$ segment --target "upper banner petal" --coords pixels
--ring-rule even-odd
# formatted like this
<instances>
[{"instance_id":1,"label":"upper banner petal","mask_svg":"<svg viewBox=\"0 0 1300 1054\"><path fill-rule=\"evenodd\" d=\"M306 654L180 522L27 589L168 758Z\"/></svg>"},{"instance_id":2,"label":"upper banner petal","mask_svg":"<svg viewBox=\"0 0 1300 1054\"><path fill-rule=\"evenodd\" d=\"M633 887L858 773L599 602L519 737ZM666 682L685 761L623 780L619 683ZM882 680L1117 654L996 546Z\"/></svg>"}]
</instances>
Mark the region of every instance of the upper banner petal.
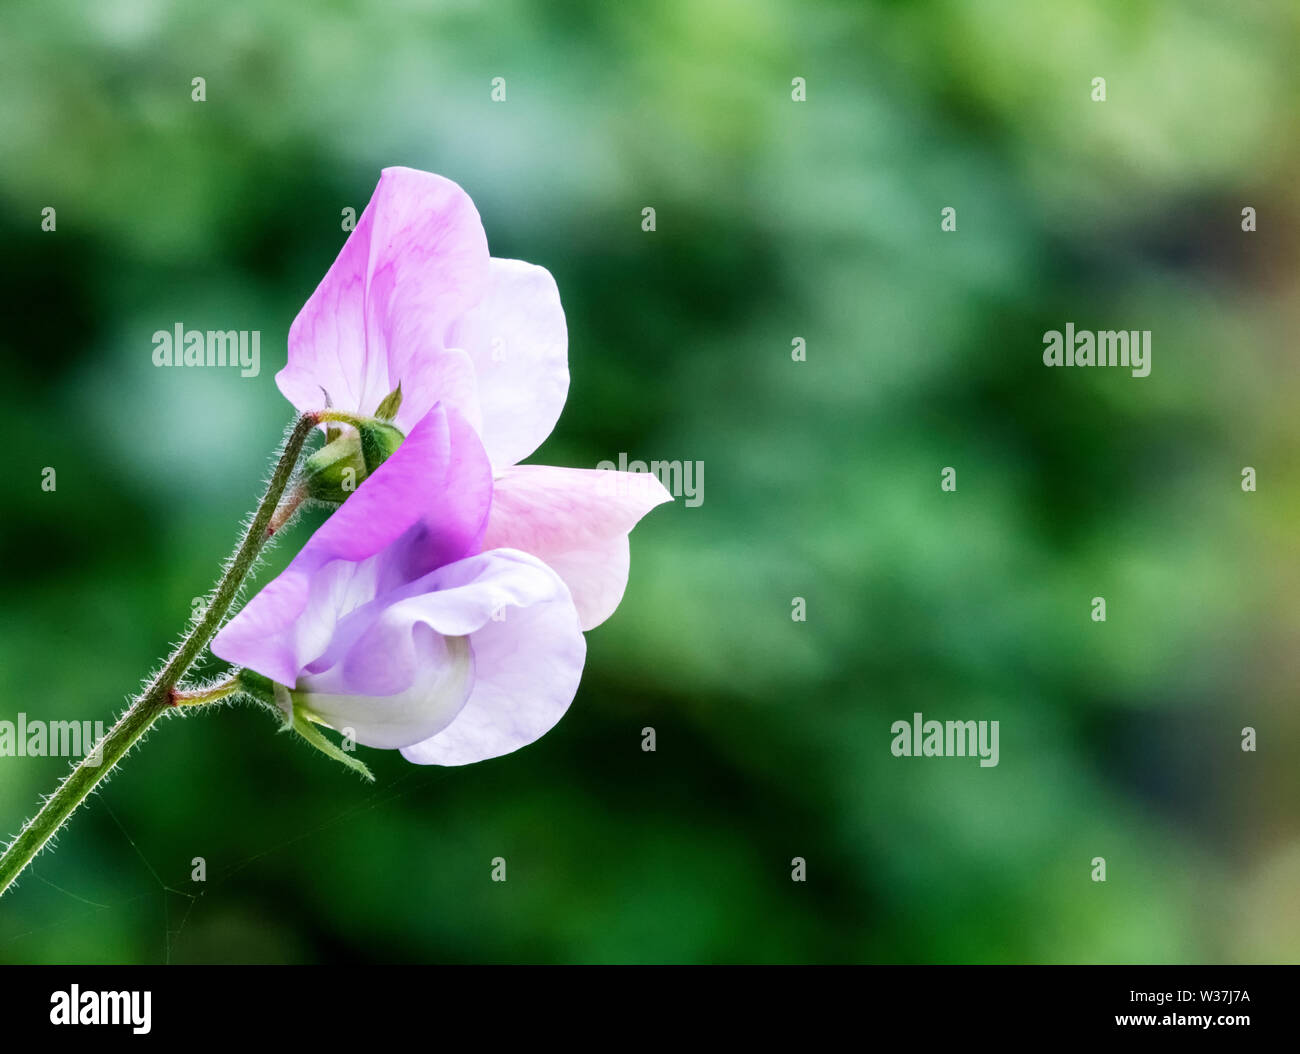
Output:
<instances>
[{"instance_id":1,"label":"upper banner petal","mask_svg":"<svg viewBox=\"0 0 1300 1054\"><path fill-rule=\"evenodd\" d=\"M289 329L288 364L275 378L283 394L303 412L323 406L325 391L335 407L369 415L399 381L412 380L396 424L408 431L438 399L472 419L478 414L461 389L421 394L426 386L414 384L414 374L426 372L448 345L445 338L452 323L482 298L488 284L488 249L480 218L469 196L454 182L433 174L405 168L388 168L340 253Z\"/></svg>"}]
</instances>

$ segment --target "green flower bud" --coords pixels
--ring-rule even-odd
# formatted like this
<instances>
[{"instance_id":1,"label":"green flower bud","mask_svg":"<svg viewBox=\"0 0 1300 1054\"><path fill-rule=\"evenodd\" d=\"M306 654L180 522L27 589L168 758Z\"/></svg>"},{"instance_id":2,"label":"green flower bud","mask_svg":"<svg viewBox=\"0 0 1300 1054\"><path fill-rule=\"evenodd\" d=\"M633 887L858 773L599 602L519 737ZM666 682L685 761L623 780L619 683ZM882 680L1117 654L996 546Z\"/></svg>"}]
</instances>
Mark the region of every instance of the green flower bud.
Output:
<instances>
[{"instance_id":1,"label":"green flower bud","mask_svg":"<svg viewBox=\"0 0 1300 1054\"><path fill-rule=\"evenodd\" d=\"M359 430L361 452L368 473L373 473L397 448L404 438L403 433L391 424L375 420L362 424Z\"/></svg>"},{"instance_id":2,"label":"green flower bud","mask_svg":"<svg viewBox=\"0 0 1300 1054\"><path fill-rule=\"evenodd\" d=\"M357 422L355 431L348 429L310 456L304 463L304 478L308 495L313 499L339 505L398 448L405 436L400 430L386 422L369 419Z\"/></svg>"},{"instance_id":3,"label":"green flower bud","mask_svg":"<svg viewBox=\"0 0 1300 1054\"><path fill-rule=\"evenodd\" d=\"M357 434L349 430L331 441L310 456L304 463L304 475L307 491L311 498L340 505L360 484L368 474L361 448L361 442Z\"/></svg>"}]
</instances>

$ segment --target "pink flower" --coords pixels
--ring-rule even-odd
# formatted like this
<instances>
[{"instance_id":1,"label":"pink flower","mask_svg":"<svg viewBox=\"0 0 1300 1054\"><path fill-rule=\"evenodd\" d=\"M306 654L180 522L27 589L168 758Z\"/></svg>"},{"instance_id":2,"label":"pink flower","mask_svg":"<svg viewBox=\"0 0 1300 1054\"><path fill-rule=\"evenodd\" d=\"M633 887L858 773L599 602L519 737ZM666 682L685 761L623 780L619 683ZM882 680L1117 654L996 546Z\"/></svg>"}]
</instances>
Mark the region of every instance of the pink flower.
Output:
<instances>
[{"instance_id":1,"label":"pink flower","mask_svg":"<svg viewBox=\"0 0 1300 1054\"><path fill-rule=\"evenodd\" d=\"M608 618L623 597L629 568L628 533L647 511L672 497L653 476L643 475L624 487L607 471L517 465L540 445L557 422L568 392L567 329L555 282L545 269L525 262L490 258L482 225L472 201L457 184L435 175L404 168L388 168L334 264L291 325L287 365L275 378L283 393L303 412L320 408L326 392L336 407L369 416L400 382L403 398L395 423L406 432L437 402L458 414L477 431L493 468L495 491L485 542L489 548L516 548L535 555L556 570L567 583L586 631Z\"/></svg>"},{"instance_id":2,"label":"pink flower","mask_svg":"<svg viewBox=\"0 0 1300 1054\"><path fill-rule=\"evenodd\" d=\"M511 549L480 550L491 497L491 477L486 455L474 431L458 414L436 405L419 421L404 442L319 529L281 575L260 591L212 642L213 653L286 687L295 722L318 722L346 732L364 746L401 750L408 759L421 764L462 765L507 753L540 738L564 714L576 691L585 659L585 642L569 590L557 574L534 556Z\"/></svg>"},{"instance_id":3,"label":"pink flower","mask_svg":"<svg viewBox=\"0 0 1300 1054\"><path fill-rule=\"evenodd\" d=\"M544 268L490 257L477 213L464 191L443 178L406 169L388 169L341 253L290 329L288 366L276 376L283 393L307 413L325 404L367 418L399 384L403 395L394 423L407 436L340 506L279 577L262 590L214 639L212 652L267 679L304 737L341 757L310 725L329 724L369 747L398 748L415 763L463 764L507 753L540 737L563 715L576 691L585 658L584 632L610 616L622 597L628 574L628 533L646 511L671 497L654 477L518 464L552 431L568 390L566 325L554 281Z\"/></svg>"}]
</instances>

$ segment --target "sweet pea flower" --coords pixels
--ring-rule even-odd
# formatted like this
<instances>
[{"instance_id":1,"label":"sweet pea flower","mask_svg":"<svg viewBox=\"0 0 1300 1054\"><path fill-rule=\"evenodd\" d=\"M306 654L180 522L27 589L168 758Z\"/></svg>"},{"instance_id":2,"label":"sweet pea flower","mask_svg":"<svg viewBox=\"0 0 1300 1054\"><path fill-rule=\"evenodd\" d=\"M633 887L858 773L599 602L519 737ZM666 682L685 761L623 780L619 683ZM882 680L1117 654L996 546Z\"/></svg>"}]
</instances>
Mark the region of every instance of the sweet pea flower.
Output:
<instances>
[{"instance_id":1,"label":"sweet pea flower","mask_svg":"<svg viewBox=\"0 0 1300 1054\"><path fill-rule=\"evenodd\" d=\"M304 414L288 433L265 493L213 592L211 605L123 716L0 853L1 895L104 776L169 707L205 705L248 693L281 710L292 728L317 749L369 777L366 765L317 730L324 724L367 746L399 750L416 764L462 765L506 754L536 740L557 723L574 698L585 660L585 631L607 618L621 601L628 575L628 533L648 510L671 497L653 476L519 465L551 433L568 394L567 331L554 280L540 266L490 257L479 216L463 190L438 175L388 168L342 251L290 328L288 364L276 377L281 390ZM181 683L209 635L219 624L265 543L309 497L339 506L285 569L211 639L211 652L240 668L223 683L188 687ZM299 465L308 431L325 425L327 443Z\"/></svg>"},{"instance_id":2,"label":"sweet pea flower","mask_svg":"<svg viewBox=\"0 0 1300 1054\"><path fill-rule=\"evenodd\" d=\"M610 472L517 464L536 450L557 422L568 392L567 329L555 282L544 268L520 261L490 257L481 220L469 196L450 179L406 168L387 168L341 252L290 328L287 365L275 377L283 394L303 412L319 408L325 395L333 406L367 417L400 385L402 400L394 422L405 433L437 402L477 431L492 467L494 492L484 542L488 548L515 548L534 555L555 570L568 585L584 631L604 622L622 600L629 569L628 533L647 511L672 497L651 474L620 486Z\"/></svg>"},{"instance_id":3,"label":"sweet pea flower","mask_svg":"<svg viewBox=\"0 0 1300 1054\"><path fill-rule=\"evenodd\" d=\"M312 722L343 730L365 746L400 750L411 761L423 764L460 765L505 754L537 739L557 722L574 697L585 659L585 642L570 592L558 574L533 555L504 547L482 552L492 493L491 466L475 431L455 410L436 403L414 426L404 441L323 524L280 576L264 588L220 631L211 646L214 654L270 680L289 707L296 728L325 751L364 770L312 731Z\"/></svg>"}]
</instances>

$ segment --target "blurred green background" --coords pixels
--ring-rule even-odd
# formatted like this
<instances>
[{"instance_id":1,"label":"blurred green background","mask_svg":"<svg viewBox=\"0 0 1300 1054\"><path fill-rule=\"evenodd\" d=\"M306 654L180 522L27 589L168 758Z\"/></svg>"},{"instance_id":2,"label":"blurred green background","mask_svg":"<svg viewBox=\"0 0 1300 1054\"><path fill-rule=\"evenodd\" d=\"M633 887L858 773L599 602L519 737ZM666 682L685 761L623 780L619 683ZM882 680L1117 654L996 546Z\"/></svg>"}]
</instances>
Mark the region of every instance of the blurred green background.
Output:
<instances>
[{"instance_id":1,"label":"blurred green background","mask_svg":"<svg viewBox=\"0 0 1300 1054\"><path fill-rule=\"evenodd\" d=\"M362 748L379 781L369 788L245 707L164 721L0 904L0 960L14 962L596 961L1155 962L1300 960L1299 573L1293 531L1300 500L1300 383L1295 366L1300 88L1295 4L954 2L326 3L9 0L0 19L0 236L3 243L5 410L3 718L109 719L176 638L229 550L291 411L273 386L291 321L342 245L341 209L363 208L383 166L403 164L451 176L475 198L494 254L539 262L556 275L569 322L572 390L557 429L532 461L589 468L609 457L704 461L704 504L656 509L633 534L629 590L615 618L589 635L589 664L576 702L556 730L524 752L461 770L426 769ZM1042 332L1064 325L1153 330L1152 376L1042 367ZM1001 721L1001 764L892 758L889 726L912 715ZM262 374L153 368L151 334L174 325L262 331ZM65 759L0 758L0 835L13 834L68 767ZM302 522L261 571L264 582L308 535ZM940 232L942 207L957 208L958 232ZM942 467L958 469L958 491L940 492ZM1094 594L1107 598L1107 623L1089 619ZM488 880L495 856L508 859L508 882ZM1257 208L1259 231L1242 233L1242 207ZM1245 465L1258 469L1258 493L1240 490ZM1089 880L1093 856L1107 858L1106 883ZM1240 750L1245 725L1258 729L1258 752ZM1107 102L1090 100L1092 77L1107 78ZM807 859L807 883L790 881L794 856ZM207 882L190 882L193 857L206 858Z\"/></svg>"}]
</instances>

